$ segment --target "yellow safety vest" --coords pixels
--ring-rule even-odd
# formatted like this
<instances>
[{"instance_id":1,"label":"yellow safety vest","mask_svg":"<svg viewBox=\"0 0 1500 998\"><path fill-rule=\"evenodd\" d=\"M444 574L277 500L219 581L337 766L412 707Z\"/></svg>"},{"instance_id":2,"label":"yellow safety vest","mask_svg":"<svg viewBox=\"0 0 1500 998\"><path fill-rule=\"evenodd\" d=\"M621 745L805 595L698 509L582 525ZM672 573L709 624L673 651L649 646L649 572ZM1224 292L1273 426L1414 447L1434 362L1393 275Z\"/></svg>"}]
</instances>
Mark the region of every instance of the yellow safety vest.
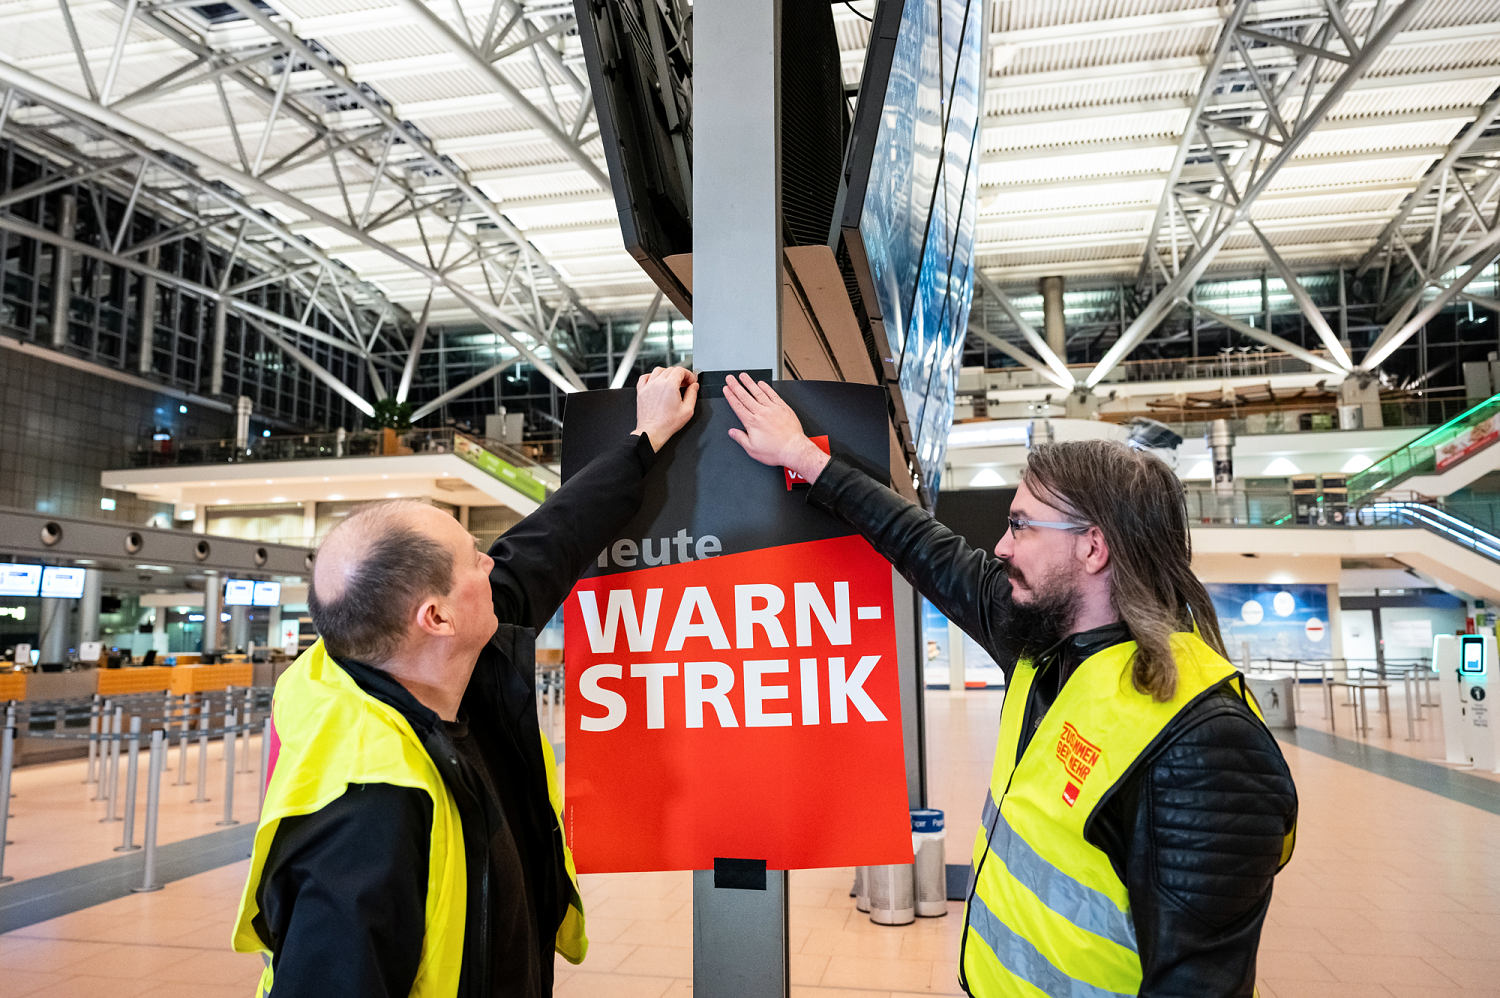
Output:
<instances>
[{"instance_id":1,"label":"yellow safety vest","mask_svg":"<svg viewBox=\"0 0 1500 998\"><path fill-rule=\"evenodd\" d=\"M972 995L1038 998L1135 996L1143 977L1127 891L1105 853L1084 840L1084 826L1095 808L1184 707L1207 691L1240 674L1195 634L1177 633L1170 640L1179 678L1173 699L1161 703L1135 690L1129 674L1136 643L1117 644L1088 658L1078 668L1048 711L1018 762L1017 757L1029 694L1037 671L1028 660L1018 663L1005 695L990 788L973 851L973 881L965 913L960 970L963 984ZM1232 686L1260 718L1259 708L1240 682ZM1281 856L1283 865L1290 858L1291 834Z\"/></svg>"},{"instance_id":2,"label":"yellow safety vest","mask_svg":"<svg viewBox=\"0 0 1500 998\"><path fill-rule=\"evenodd\" d=\"M272 952L252 927L259 910L256 898L266 859L281 819L315 812L342 796L349 784L378 783L421 789L433 799L433 825L430 839L424 937L416 976L409 994L414 998L449 998L457 993L463 957L467 877L461 819L454 799L417 735L398 710L369 696L327 654L320 639L279 678L273 704L273 724L280 743L278 764L273 768L253 845L250 869L233 931L232 946L238 952L260 952L267 961L258 989L263 998L273 992ZM568 911L555 939L555 949L571 962L580 963L588 949L573 857L564 842L565 863L573 888ZM542 737L550 800L561 828L561 798L553 753Z\"/></svg>"}]
</instances>

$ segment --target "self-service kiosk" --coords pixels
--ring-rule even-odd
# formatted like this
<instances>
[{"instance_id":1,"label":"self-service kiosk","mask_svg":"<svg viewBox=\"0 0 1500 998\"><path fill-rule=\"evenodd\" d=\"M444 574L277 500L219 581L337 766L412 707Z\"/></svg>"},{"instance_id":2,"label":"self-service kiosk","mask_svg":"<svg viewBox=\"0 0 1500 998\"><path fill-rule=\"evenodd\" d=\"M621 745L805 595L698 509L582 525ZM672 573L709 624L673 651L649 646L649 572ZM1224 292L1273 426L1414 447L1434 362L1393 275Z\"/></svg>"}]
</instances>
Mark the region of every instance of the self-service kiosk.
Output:
<instances>
[{"instance_id":1,"label":"self-service kiosk","mask_svg":"<svg viewBox=\"0 0 1500 998\"><path fill-rule=\"evenodd\" d=\"M1433 664L1438 676L1444 733L1446 761L1455 764L1472 764L1476 769L1500 771L1500 714L1496 711L1490 695L1500 696L1500 682L1490 682L1500 665L1497 659L1496 639L1492 636L1470 634L1466 635L1439 635L1434 640Z\"/></svg>"}]
</instances>

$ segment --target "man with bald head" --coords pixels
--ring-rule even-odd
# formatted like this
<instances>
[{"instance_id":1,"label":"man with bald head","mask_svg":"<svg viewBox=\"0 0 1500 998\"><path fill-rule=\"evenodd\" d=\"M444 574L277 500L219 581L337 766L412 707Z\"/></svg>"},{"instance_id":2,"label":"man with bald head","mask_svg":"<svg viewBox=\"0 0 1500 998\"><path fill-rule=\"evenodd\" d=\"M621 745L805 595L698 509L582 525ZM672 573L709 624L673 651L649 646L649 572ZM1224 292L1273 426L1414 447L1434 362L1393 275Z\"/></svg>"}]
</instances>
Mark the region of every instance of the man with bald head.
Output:
<instances>
[{"instance_id":1,"label":"man with bald head","mask_svg":"<svg viewBox=\"0 0 1500 998\"><path fill-rule=\"evenodd\" d=\"M588 948L573 862L562 832L561 803L551 748L538 728L534 679L534 636L562 603L579 575L636 512L654 455L691 417L699 386L686 369L657 369L637 382L637 427L614 448L598 456L539 508L482 551L453 517L425 503L395 502L363 507L330 532L317 553L308 606L321 639L278 680L273 711L272 769L233 940L235 949L264 955L261 996L546 996L552 991L554 950L576 964Z\"/></svg>"}]
</instances>

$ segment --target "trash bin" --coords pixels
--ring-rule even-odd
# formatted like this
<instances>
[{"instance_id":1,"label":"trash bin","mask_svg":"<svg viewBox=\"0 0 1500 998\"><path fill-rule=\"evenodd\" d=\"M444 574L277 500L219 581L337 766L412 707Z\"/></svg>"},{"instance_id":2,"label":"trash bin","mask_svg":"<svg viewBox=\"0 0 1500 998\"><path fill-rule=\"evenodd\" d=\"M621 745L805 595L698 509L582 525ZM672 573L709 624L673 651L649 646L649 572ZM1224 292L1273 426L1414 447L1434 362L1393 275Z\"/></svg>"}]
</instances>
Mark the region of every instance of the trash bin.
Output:
<instances>
[{"instance_id":1,"label":"trash bin","mask_svg":"<svg viewBox=\"0 0 1500 998\"><path fill-rule=\"evenodd\" d=\"M1258 704L1264 717L1267 727L1274 729L1294 729L1296 725L1294 705L1293 677L1263 673L1246 675L1246 685Z\"/></svg>"},{"instance_id":2,"label":"trash bin","mask_svg":"<svg viewBox=\"0 0 1500 998\"><path fill-rule=\"evenodd\" d=\"M884 925L903 925L912 923L915 919L913 864L902 863L865 867L865 876L871 922Z\"/></svg>"},{"instance_id":3,"label":"trash bin","mask_svg":"<svg viewBox=\"0 0 1500 998\"><path fill-rule=\"evenodd\" d=\"M915 915L923 917L935 917L947 915L947 907L944 814L941 810L921 809L911 811L912 834L914 859Z\"/></svg>"},{"instance_id":4,"label":"trash bin","mask_svg":"<svg viewBox=\"0 0 1500 998\"><path fill-rule=\"evenodd\" d=\"M870 909L870 903L868 885L868 867L858 866L855 869L855 876L852 893L856 900L856 907L858 911L868 913Z\"/></svg>"}]
</instances>

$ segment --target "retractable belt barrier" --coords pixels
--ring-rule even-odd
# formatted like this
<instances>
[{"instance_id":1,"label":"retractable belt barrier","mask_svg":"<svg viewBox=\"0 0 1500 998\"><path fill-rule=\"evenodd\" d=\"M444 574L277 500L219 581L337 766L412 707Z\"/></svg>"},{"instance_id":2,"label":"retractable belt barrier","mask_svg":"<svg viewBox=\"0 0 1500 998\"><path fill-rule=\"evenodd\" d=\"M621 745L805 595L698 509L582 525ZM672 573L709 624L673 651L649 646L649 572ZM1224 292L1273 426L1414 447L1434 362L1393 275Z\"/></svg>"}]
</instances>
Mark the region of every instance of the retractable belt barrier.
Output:
<instances>
[{"instance_id":1,"label":"retractable belt barrier","mask_svg":"<svg viewBox=\"0 0 1500 998\"><path fill-rule=\"evenodd\" d=\"M235 773L251 772L250 735L259 731L265 735L260 756L260 791L257 809L262 801L269 762L271 687L230 688L179 695L159 692L39 701L8 701L3 729L0 733L0 884L12 880L4 871L16 742L19 737L88 742L85 784L96 788L91 801L105 803L104 823L122 821L122 840L115 852L145 851L144 878L135 891L157 890L155 857L162 772L169 766L170 737L175 733L179 739L176 786L187 783L188 745L195 735L198 743L195 803L207 803L208 745L211 740L222 739L225 781L223 827L240 824L233 816ZM134 843L140 750L144 738L149 746L144 845ZM126 775L122 816L119 812L119 774L122 749L125 755Z\"/></svg>"}]
</instances>

